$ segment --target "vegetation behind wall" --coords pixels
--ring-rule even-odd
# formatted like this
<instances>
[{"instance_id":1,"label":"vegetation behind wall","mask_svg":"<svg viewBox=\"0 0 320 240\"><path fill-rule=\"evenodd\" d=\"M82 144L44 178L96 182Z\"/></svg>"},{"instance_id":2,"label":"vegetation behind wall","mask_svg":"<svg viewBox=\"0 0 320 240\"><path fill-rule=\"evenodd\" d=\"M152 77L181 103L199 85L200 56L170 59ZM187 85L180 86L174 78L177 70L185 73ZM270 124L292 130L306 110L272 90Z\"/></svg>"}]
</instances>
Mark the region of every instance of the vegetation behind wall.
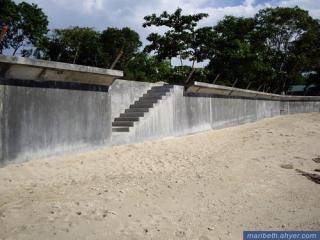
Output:
<instances>
[{"instance_id":1,"label":"vegetation behind wall","mask_svg":"<svg viewBox=\"0 0 320 240\"><path fill-rule=\"evenodd\" d=\"M14 55L19 54L23 56L62 62L109 68L117 57L121 59L116 63L115 68L123 70L127 79L150 82L163 81L178 84L185 84L192 80L276 93L286 92L293 84L320 85L320 21L311 17L308 12L297 7L293 8L268 8L260 10L256 15L250 18L227 16L215 25L202 27L198 27L199 22L209 15L205 13L190 15L184 15L181 8L172 13L164 12L160 15L152 14L144 18L143 27L163 27L167 30L162 34L152 33L147 37L148 43L143 49L139 34L134 30L127 27L121 29L109 27L103 31L98 31L93 28L70 27L65 29L54 29L49 31L47 16L37 5L24 2L17 4L11 0L0 0L0 24L8 27L8 32L0 44L0 55L6 50ZM203 67L195 69L195 63L209 63ZM172 64L173 59L178 59L179 64ZM187 62L188 66L183 64Z\"/></svg>"}]
</instances>

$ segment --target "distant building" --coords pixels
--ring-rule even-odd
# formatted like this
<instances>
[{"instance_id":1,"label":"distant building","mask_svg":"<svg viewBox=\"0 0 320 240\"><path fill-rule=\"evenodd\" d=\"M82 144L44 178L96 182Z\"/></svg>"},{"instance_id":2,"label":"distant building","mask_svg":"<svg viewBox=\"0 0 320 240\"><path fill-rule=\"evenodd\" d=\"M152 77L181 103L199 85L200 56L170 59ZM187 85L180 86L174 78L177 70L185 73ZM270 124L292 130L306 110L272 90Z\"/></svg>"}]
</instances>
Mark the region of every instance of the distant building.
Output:
<instances>
[{"instance_id":1,"label":"distant building","mask_svg":"<svg viewBox=\"0 0 320 240\"><path fill-rule=\"evenodd\" d=\"M291 85L288 90L287 93L287 95L297 95L301 96L305 95L305 93L306 85Z\"/></svg>"},{"instance_id":2,"label":"distant building","mask_svg":"<svg viewBox=\"0 0 320 240\"><path fill-rule=\"evenodd\" d=\"M290 86L288 92L287 90L287 95L305 96L320 96L320 85L315 85L313 84L308 86L306 85L294 85Z\"/></svg>"}]
</instances>

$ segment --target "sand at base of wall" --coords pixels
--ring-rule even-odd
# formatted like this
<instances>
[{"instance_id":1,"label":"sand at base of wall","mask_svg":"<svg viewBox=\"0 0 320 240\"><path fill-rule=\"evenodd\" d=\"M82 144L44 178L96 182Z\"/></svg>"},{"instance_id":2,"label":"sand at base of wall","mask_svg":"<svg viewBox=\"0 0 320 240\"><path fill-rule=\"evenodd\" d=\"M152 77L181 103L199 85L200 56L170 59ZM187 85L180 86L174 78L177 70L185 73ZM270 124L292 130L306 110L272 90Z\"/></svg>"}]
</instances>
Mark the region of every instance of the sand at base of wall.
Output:
<instances>
[{"instance_id":1,"label":"sand at base of wall","mask_svg":"<svg viewBox=\"0 0 320 240\"><path fill-rule=\"evenodd\" d=\"M320 114L297 114L258 121L254 123L226 129L132 145L114 147L97 151L48 159L36 160L21 164L10 165L0 169L0 239L172 239L224 239L242 239L242 230L320 230L320 186L296 170L315 174L314 170L320 168L319 162L312 160L320 157Z\"/></svg>"}]
</instances>

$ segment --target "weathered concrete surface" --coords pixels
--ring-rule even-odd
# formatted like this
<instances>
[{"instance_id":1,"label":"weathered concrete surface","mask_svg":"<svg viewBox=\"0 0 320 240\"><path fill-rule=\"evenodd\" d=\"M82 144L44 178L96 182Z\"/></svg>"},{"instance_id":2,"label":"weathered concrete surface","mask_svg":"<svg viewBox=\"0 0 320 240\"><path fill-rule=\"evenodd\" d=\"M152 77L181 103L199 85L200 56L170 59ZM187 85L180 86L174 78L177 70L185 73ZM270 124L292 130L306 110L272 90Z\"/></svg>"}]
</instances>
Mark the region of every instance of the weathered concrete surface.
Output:
<instances>
[{"instance_id":1,"label":"weathered concrete surface","mask_svg":"<svg viewBox=\"0 0 320 240\"><path fill-rule=\"evenodd\" d=\"M88 84L83 90L76 83L77 89L73 83L68 89L56 87L49 87L44 83L37 83L36 86L17 86L9 85L8 82L13 82L3 80L1 87L2 91L1 102L2 102L1 127L1 155L0 164L5 163L10 161L19 162L40 157L45 157L74 150L90 148L110 144L111 132L111 107L109 94L104 87L99 91L87 89Z\"/></svg>"},{"instance_id":2,"label":"weathered concrete surface","mask_svg":"<svg viewBox=\"0 0 320 240\"><path fill-rule=\"evenodd\" d=\"M73 64L33 59L29 58L17 57L12 57L0 55L0 77L8 79L36 80L41 81L51 81L74 82L92 84L103 85L108 86L112 84L115 79L124 76L122 71L98 68Z\"/></svg>"},{"instance_id":3,"label":"weathered concrete surface","mask_svg":"<svg viewBox=\"0 0 320 240\"><path fill-rule=\"evenodd\" d=\"M288 109L288 114L300 113L315 112L320 112L320 101L290 101L286 102Z\"/></svg>"},{"instance_id":4,"label":"weathered concrete surface","mask_svg":"<svg viewBox=\"0 0 320 240\"><path fill-rule=\"evenodd\" d=\"M213 86L209 88L207 83L203 89L197 86L196 91L185 92L182 86L175 86L170 94L164 99L159 101L128 133L121 133L117 134L117 142L113 142L113 144L133 143L162 137L182 135L208 130L234 126L254 121L265 118L277 116L283 114L309 112L320 112L320 101L309 101L314 98L306 97L300 97L301 101L282 101L286 96L262 93L250 91L247 97L248 90L239 90L232 88L224 89L222 94L220 86L218 95ZM214 94L211 94L212 89L214 90Z\"/></svg>"},{"instance_id":5,"label":"weathered concrete surface","mask_svg":"<svg viewBox=\"0 0 320 240\"><path fill-rule=\"evenodd\" d=\"M320 101L320 96L302 96L282 95L274 94L263 92L254 91L250 90L231 87L205 83L201 82L195 82L189 86L187 90L188 93L201 94L206 94L219 96L230 97L241 97L257 99L275 100L288 101Z\"/></svg>"},{"instance_id":6,"label":"weathered concrete surface","mask_svg":"<svg viewBox=\"0 0 320 240\"><path fill-rule=\"evenodd\" d=\"M161 85L161 83L153 83L141 82L116 79L110 88L111 99L112 105L112 114L111 118L112 120L117 117L134 102L145 93L154 86Z\"/></svg>"},{"instance_id":7,"label":"weathered concrete surface","mask_svg":"<svg viewBox=\"0 0 320 240\"><path fill-rule=\"evenodd\" d=\"M103 146L110 144L111 134L111 100L108 88L116 78L124 76L122 71L99 68L19 57L11 57L0 55L0 164L12 161L18 162L75 150Z\"/></svg>"},{"instance_id":8,"label":"weathered concrete surface","mask_svg":"<svg viewBox=\"0 0 320 240\"><path fill-rule=\"evenodd\" d=\"M136 100L154 86L163 85L163 83L149 83L121 80L116 80L111 87L103 85L91 85L88 80L86 84L50 81L38 81L0 78L0 164L11 161L23 161L40 157L45 157L65 152L101 146L114 145L144 141L150 139L188 134L207 130L233 126L283 114L289 114L307 112L320 112L320 98L282 96L224 87L219 87L215 91L215 86L198 84L186 92L182 86L173 86L167 96L157 102L154 107L137 122L129 133L119 133L115 138L111 132L111 125L114 118L118 116ZM2 69L5 77L7 72Z\"/></svg>"}]
</instances>

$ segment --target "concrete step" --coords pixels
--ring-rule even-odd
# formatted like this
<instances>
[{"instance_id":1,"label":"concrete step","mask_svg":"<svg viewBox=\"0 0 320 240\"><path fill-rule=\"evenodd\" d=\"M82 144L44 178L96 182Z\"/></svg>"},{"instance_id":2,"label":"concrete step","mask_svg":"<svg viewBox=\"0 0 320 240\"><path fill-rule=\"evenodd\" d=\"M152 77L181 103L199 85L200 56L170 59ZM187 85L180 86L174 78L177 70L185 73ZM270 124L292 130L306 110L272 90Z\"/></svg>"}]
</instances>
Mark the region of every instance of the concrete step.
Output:
<instances>
[{"instance_id":1,"label":"concrete step","mask_svg":"<svg viewBox=\"0 0 320 240\"><path fill-rule=\"evenodd\" d=\"M156 97L152 96L147 96L140 98L139 101L142 99L143 100L148 100L157 101L163 99L165 99L165 94L164 96L160 96Z\"/></svg>"},{"instance_id":2,"label":"concrete step","mask_svg":"<svg viewBox=\"0 0 320 240\"><path fill-rule=\"evenodd\" d=\"M154 98L150 99L146 98L140 98L139 100L134 103L134 104L138 103L149 104L157 103L159 99L160 98Z\"/></svg>"},{"instance_id":3,"label":"concrete step","mask_svg":"<svg viewBox=\"0 0 320 240\"><path fill-rule=\"evenodd\" d=\"M170 92L170 89L151 89L147 91L147 95L149 93L165 93Z\"/></svg>"},{"instance_id":4,"label":"concrete step","mask_svg":"<svg viewBox=\"0 0 320 240\"><path fill-rule=\"evenodd\" d=\"M155 86L150 89L137 101L133 104L127 109L126 109L124 113L121 113L119 117L115 118L112 124L112 130L116 135L118 134L121 138L122 133L129 132L131 127L133 127L135 123L139 121L141 117L144 117L145 113L148 113L150 109L154 107L154 106L159 100L167 98L168 94L170 93L173 86L169 85L165 85L163 86Z\"/></svg>"},{"instance_id":5,"label":"concrete step","mask_svg":"<svg viewBox=\"0 0 320 240\"><path fill-rule=\"evenodd\" d=\"M124 113L121 113L120 115L121 119L123 116L124 118L129 117L142 117L144 116L144 112L128 112Z\"/></svg>"},{"instance_id":6,"label":"concrete step","mask_svg":"<svg viewBox=\"0 0 320 240\"><path fill-rule=\"evenodd\" d=\"M139 121L139 117L118 117L120 118L115 118L114 122L125 121Z\"/></svg>"},{"instance_id":7,"label":"concrete step","mask_svg":"<svg viewBox=\"0 0 320 240\"><path fill-rule=\"evenodd\" d=\"M130 130L130 128L128 127L114 127L113 129L112 127L112 132L129 132Z\"/></svg>"},{"instance_id":8,"label":"concrete step","mask_svg":"<svg viewBox=\"0 0 320 240\"><path fill-rule=\"evenodd\" d=\"M134 126L134 121L116 121L118 122L113 122L112 124L113 128L114 126L121 127L130 127Z\"/></svg>"},{"instance_id":9,"label":"concrete step","mask_svg":"<svg viewBox=\"0 0 320 240\"><path fill-rule=\"evenodd\" d=\"M137 102L135 103L131 105L130 104L130 108L152 108L154 105L154 103L143 103Z\"/></svg>"},{"instance_id":10,"label":"concrete step","mask_svg":"<svg viewBox=\"0 0 320 240\"><path fill-rule=\"evenodd\" d=\"M128 108L130 109L126 109L125 112L126 113L135 112L144 113L149 112L149 108Z\"/></svg>"},{"instance_id":11,"label":"concrete step","mask_svg":"<svg viewBox=\"0 0 320 240\"><path fill-rule=\"evenodd\" d=\"M142 98L146 98L150 97L155 98L161 98L165 96L167 96L165 95L169 92L148 92L150 93L143 94Z\"/></svg>"},{"instance_id":12,"label":"concrete step","mask_svg":"<svg viewBox=\"0 0 320 240\"><path fill-rule=\"evenodd\" d=\"M170 89L174 87L171 85L164 85L162 86L155 86L151 88L152 90L155 89Z\"/></svg>"}]
</instances>

